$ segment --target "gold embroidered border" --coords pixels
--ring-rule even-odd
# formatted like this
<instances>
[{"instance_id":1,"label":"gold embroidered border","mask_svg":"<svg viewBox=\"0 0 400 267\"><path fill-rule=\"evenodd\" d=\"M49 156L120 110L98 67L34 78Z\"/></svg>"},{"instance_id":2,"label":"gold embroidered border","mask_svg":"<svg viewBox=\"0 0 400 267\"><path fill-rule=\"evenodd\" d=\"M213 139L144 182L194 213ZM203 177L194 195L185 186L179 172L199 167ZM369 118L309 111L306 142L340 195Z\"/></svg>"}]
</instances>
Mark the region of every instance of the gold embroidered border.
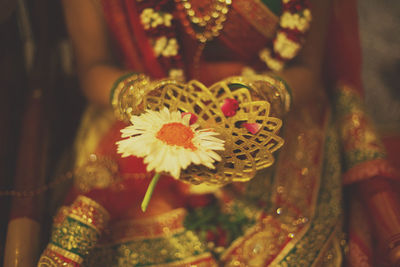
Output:
<instances>
[{"instance_id":1,"label":"gold embroidered border","mask_svg":"<svg viewBox=\"0 0 400 267\"><path fill-rule=\"evenodd\" d=\"M375 128L366 112L359 92L351 86L343 83L338 83L337 90L336 105L338 126L343 145L345 164L345 176L344 183L347 184L377 175L385 175L392 176L394 173L385 159L386 153L384 146L379 137Z\"/></svg>"},{"instance_id":2,"label":"gold embroidered border","mask_svg":"<svg viewBox=\"0 0 400 267\"><path fill-rule=\"evenodd\" d=\"M101 261L104 266L111 266L113 263L118 262L118 266L149 266L147 265L156 266L173 266L178 263L201 259L201 257L207 258L209 256L210 260L212 260L212 256L196 234L191 231L184 231L184 232L169 236L158 238L150 238L125 242L121 242L118 244L109 244L95 247L85 261L86 266L95 266L96 263Z\"/></svg>"},{"instance_id":3,"label":"gold embroidered border","mask_svg":"<svg viewBox=\"0 0 400 267\"><path fill-rule=\"evenodd\" d=\"M221 256L221 260L228 266L245 266L242 264L253 266L263 266L271 257L275 257L282 245L282 244L286 242L289 231L287 229L280 227L282 226L280 222L271 216L268 216L258 221L260 222L248 229L243 236L235 240L231 245Z\"/></svg>"},{"instance_id":4,"label":"gold embroidered border","mask_svg":"<svg viewBox=\"0 0 400 267\"><path fill-rule=\"evenodd\" d=\"M185 231L183 225L183 221L185 217L187 212L182 208L176 209L158 216L147 218L132 220L121 221L109 226L110 239L118 243L136 240L154 238L164 237L173 235Z\"/></svg>"},{"instance_id":5,"label":"gold embroidered border","mask_svg":"<svg viewBox=\"0 0 400 267\"><path fill-rule=\"evenodd\" d=\"M315 262L320 250L328 240L327 239L340 223L342 202L341 204L342 195L341 197L341 173L340 156L338 142L338 138L336 134L336 129L333 124L330 124L327 130L327 138L324 146L325 150L323 163L324 167L321 177L321 186L318 193L318 201L313 218L310 222L309 229L302 238L290 251L286 251L284 257L278 262L274 261L271 265L276 266L296 266L297 263L300 266L310 266Z\"/></svg>"},{"instance_id":6,"label":"gold embroidered border","mask_svg":"<svg viewBox=\"0 0 400 267\"><path fill-rule=\"evenodd\" d=\"M321 250L318 257L317 258L311 267L316 267L321 266L328 267L333 266L337 267L342 266L343 257L342 256L342 250L340 246L339 233L341 230L342 223L338 223L334 231L333 231Z\"/></svg>"},{"instance_id":7,"label":"gold embroidered border","mask_svg":"<svg viewBox=\"0 0 400 267\"><path fill-rule=\"evenodd\" d=\"M186 266L207 267L218 267L218 265L214 259L211 253L207 253L200 255L186 258L185 260L178 261L171 263L155 265L151 266L158 267L175 267Z\"/></svg>"},{"instance_id":8,"label":"gold embroidered border","mask_svg":"<svg viewBox=\"0 0 400 267\"><path fill-rule=\"evenodd\" d=\"M271 266L276 266L304 237L312 224L308 222L314 215L319 189L319 183L322 172L325 132L329 124L330 112L323 111L320 124L312 121L306 112L298 116L292 116L287 122L291 131L287 133L287 142L293 144L289 147L283 148L278 163L274 188L271 192L275 192L271 198L274 203L275 210L270 211L265 223L256 225L248 230L243 237L235 241L227 251L223 254L222 258L228 265L239 266L262 266L272 261ZM285 193L285 202L280 204L278 200L281 193ZM310 187L305 194L303 188L307 183ZM295 175L301 175L294 183ZM253 251L259 251L260 255L256 255ZM291 162L289 170L287 162ZM293 194L294 189L297 193Z\"/></svg>"},{"instance_id":9,"label":"gold embroidered border","mask_svg":"<svg viewBox=\"0 0 400 267\"><path fill-rule=\"evenodd\" d=\"M295 204L302 209L302 216L304 216L310 220L314 217L316 204L320 185L320 178L322 174L323 158L323 154L325 139L325 133L329 124L330 112L328 109L325 113L322 126L316 125L312 125L316 122L308 122L304 125L296 125L301 129L314 128L315 130L307 130L299 131L300 135L296 136L295 137L296 131L287 134L292 135L292 139L287 139L288 142L292 142L292 146L297 140L298 146L297 151L302 151L302 158L299 154L294 157L296 162L301 166L301 174L303 178L308 180L307 183L312 184L313 180L315 183L312 189L307 189L312 191L311 200L308 205L299 200L305 198L304 193L297 197L294 193L287 197L290 203ZM278 179L283 180L284 183L277 182L276 196L272 199L277 199L280 191L279 187L286 188L285 183L292 183L294 182L292 175L296 173L296 170L288 171L287 167L285 163L290 161L291 152L287 151L288 154L283 154L279 162L277 174ZM310 228L311 223L307 223L304 227L298 228L296 232L294 232L294 238L290 240L272 262L271 265L277 264L285 258L289 252L293 249L295 245L299 243ZM318 163L310 163L316 158L316 155L320 155ZM293 186L300 188L296 190L303 190L301 184L297 184ZM284 159L285 155L290 157L288 159ZM305 186L305 181L300 182ZM290 218L286 218L284 221L288 220ZM314 141L314 144L309 143ZM320 127L323 129L318 129Z\"/></svg>"}]
</instances>

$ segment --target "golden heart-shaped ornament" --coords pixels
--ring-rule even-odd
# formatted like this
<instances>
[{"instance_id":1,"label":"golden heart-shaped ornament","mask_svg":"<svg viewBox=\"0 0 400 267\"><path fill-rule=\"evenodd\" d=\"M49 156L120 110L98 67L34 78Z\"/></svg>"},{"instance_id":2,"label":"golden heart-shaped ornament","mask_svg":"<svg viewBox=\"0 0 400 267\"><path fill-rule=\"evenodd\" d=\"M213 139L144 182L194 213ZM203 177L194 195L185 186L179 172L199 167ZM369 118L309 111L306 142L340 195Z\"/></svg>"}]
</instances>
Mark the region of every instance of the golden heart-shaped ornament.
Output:
<instances>
[{"instance_id":1,"label":"golden heart-shaped ornament","mask_svg":"<svg viewBox=\"0 0 400 267\"><path fill-rule=\"evenodd\" d=\"M253 178L257 171L271 166L274 162L273 153L283 145L284 141L278 134L282 124L282 119L270 116L270 110L271 104L265 100L259 100L261 94L257 94L257 90L252 82L242 77L232 77L216 83L209 87L196 80L192 80L187 83L181 83L174 80L162 80L154 83L152 92L144 96L141 106L141 110L153 110L158 111L165 107L172 111L177 110L194 114L198 117L197 123L202 129L211 128L219 133L219 138L225 141L225 150L218 152L223 160L215 163L215 169L210 169L204 166L192 164L181 173L180 180L195 184L205 183L207 184L222 185L233 182L244 182ZM239 107L234 116L226 116L221 108L226 99L233 99L237 101ZM258 124L260 129L255 133L251 133L247 128L243 127L243 123ZM132 113L138 113L138 110L133 110Z\"/></svg>"}]
</instances>

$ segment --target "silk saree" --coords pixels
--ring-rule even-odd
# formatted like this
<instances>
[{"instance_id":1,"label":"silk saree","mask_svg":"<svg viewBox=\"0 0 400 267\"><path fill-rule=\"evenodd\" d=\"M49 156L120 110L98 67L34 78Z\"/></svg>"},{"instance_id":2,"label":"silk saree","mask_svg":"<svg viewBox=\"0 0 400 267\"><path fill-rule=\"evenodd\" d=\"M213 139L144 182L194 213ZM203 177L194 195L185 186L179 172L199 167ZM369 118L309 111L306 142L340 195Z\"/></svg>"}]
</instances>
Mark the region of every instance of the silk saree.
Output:
<instances>
[{"instance_id":1,"label":"silk saree","mask_svg":"<svg viewBox=\"0 0 400 267\"><path fill-rule=\"evenodd\" d=\"M357 37L351 34L352 27L345 24L347 17L342 15L340 1L334 1L330 26L326 63L326 83L332 97L329 105L318 103L289 112L284 119L284 128L281 133L286 144L276 156L276 164L261 172L250 182L230 185L200 193L189 193L183 196L180 207L156 216L142 218L123 214L126 207L139 202L152 175L146 172L142 159L131 157L122 159L116 152L115 142L120 139L120 129L126 125L115 120L112 112L89 106L83 118L75 146L76 156L74 186L54 219L51 239L38 264L54 266L64 263L76 266L341 266L345 260L345 253L352 245L350 266L371 266L368 244L368 230L362 232L364 225L363 212L358 208L356 228L361 238L358 243L350 242L344 225L349 219L344 210L343 184L350 184L376 176L392 176L392 170L385 160L385 151L363 109L358 54L353 52L359 50ZM117 1L102 1L102 9L111 34L126 67L135 70L140 69L155 79L174 75L181 69L189 78L192 73L191 65L196 45L184 34L181 26L177 23L166 37L175 37L184 50L171 57L155 52L155 33L146 31L140 18L145 9L157 6L173 14L175 3L168 1ZM263 65L258 59L258 52L274 35L279 21L280 1L234 0L221 35L203 51L205 60L240 60L256 70L263 71ZM168 177L163 177L158 187L173 190L182 186ZM98 203L100 198L108 205L103 206ZM188 192L197 191L189 187Z\"/></svg>"}]
</instances>

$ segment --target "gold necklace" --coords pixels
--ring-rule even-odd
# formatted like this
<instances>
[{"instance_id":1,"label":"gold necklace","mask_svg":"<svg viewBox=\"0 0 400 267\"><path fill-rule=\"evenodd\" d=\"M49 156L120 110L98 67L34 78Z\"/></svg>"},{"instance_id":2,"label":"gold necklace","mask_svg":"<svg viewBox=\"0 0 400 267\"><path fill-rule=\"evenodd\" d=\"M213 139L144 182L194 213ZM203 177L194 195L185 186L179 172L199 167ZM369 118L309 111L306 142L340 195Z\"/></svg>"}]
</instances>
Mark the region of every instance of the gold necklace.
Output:
<instances>
[{"instance_id":1,"label":"gold necklace","mask_svg":"<svg viewBox=\"0 0 400 267\"><path fill-rule=\"evenodd\" d=\"M201 43L205 43L212 40L219 35L223 28L223 24L226 20L232 0L216 0L213 5L210 11L206 15L202 16L198 16L195 11L192 7L190 0L175 0L178 10L185 12L180 12L180 18L185 29L187 33L196 39ZM191 24L195 25L199 30L195 31Z\"/></svg>"},{"instance_id":2,"label":"gold necklace","mask_svg":"<svg viewBox=\"0 0 400 267\"><path fill-rule=\"evenodd\" d=\"M195 39L199 41L200 43L194 56L193 62L194 68L194 77L199 77L200 62L202 54L207 43L220 35L230 7L232 3L232 0L215 0L213 6L209 12L205 15L201 17L197 15L190 2L190 0L175 0L180 15L180 19L184 27L186 32ZM195 30L192 25L196 26L199 30ZM203 31L198 31L201 29Z\"/></svg>"}]
</instances>

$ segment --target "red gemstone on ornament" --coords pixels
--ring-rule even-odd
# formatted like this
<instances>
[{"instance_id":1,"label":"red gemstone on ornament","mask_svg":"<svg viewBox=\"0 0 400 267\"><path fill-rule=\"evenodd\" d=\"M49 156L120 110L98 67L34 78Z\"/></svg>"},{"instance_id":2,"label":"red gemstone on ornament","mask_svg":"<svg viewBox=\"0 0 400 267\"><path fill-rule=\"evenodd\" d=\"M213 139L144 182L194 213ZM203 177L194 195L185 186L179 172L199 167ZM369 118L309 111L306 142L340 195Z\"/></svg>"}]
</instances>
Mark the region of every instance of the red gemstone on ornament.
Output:
<instances>
[{"instance_id":1,"label":"red gemstone on ornament","mask_svg":"<svg viewBox=\"0 0 400 267\"><path fill-rule=\"evenodd\" d=\"M262 125L258 123L243 123L243 127L245 127L250 133L255 134L259 132L261 128Z\"/></svg>"},{"instance_id":2,"label":"red gemstone on ornament","mask_svg":"<svg viewBox=\"0 0 400 267\"><path fill-rule=\"evenodd\" d=\"M221 111L223 112L226 117L230 117L234 116L239 108L239 105L237 100L232 98L226 98L224 101L223 105L221 107Z\"/></svg>"},{"instance_id":3,"label":"red gemstone on ornament","mask_svg":"<svg viewBox=\"0 0 400 267\"><path fill-rule=\"evenodd\" d=\"M190 114L190 118L189 123L191 125L197 122L198 118L195 114L189 112L185 112L181 114L182 118L187 115Z\"/></svg>"}]
</instances>

